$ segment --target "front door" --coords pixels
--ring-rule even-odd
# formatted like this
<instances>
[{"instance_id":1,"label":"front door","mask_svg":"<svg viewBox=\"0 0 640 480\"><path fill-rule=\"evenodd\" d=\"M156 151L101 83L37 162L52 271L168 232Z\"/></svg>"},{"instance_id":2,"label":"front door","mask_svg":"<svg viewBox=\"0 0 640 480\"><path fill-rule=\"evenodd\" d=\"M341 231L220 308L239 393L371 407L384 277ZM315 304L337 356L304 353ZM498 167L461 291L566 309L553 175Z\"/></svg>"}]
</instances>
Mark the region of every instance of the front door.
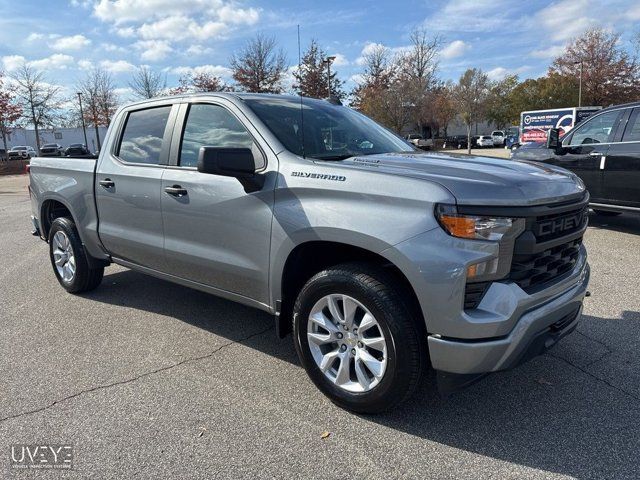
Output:
<instances>
[{"instance_id":1,"label":"front door","mask_svg":"<svg viewBox=\"0 0 640 480\"><path fill-rule=\"evenodd\" d=\"M634 108L628 120L620 141L612 144L609 149L604 167L604 182L603 195L605 203L627 206L636 208L640 207L640 108Z\"/></svg>"},{"instance_id":2,"label":"front door","mask_svg":"<svg viewBox=\"0 0 640 480\"><path fill-rule=\"evenodd\" d=\"M164 172L162 182L162 205L165 240L165 252L168 272L179 277L257 300L263 303L268 303L268 272L275 175L277 160L275 156L270 157L269 162L249 131L252 127L243 125L233 105L220 100L221 104L197 103L182 106L184 126L177 125L173 140L171 165ZM196 170L198 153L201 146L252 148L254 155L264 159L266 181L262 190L247 194L237 178L201 173Z\"/></svg>"},{"instance_id":3,"label":"front door","mask_svg":"<svg viewBox=\"0 0 640 480\"><path fill-rule=\"evenodd\" d=\"M102 242L113 257L161 271L165 268L161 206L161 177L168 155L168 145L171 133L169 121L172 105L164 105L156 107L127 112L124 125L112 151L108 152L101 160L96 175L95 191L99 222L99 235Z\"/></svg>"},{"instance_id":4,"label":"front door","mask_svg":"<svg viewBox=\"0 0 640 480\"><path fill-rule=\"evenodd\" d=\"M603 183L602 166L608 153L610 143L616 130L621 113L618 109L597 115L589 119L572 131L563 141L563 147L560 155L555 155L554 159L550 162L576 173L584 182L590 194L592 203L602 201L603 197Z\"/></svg>"}]
</instances>

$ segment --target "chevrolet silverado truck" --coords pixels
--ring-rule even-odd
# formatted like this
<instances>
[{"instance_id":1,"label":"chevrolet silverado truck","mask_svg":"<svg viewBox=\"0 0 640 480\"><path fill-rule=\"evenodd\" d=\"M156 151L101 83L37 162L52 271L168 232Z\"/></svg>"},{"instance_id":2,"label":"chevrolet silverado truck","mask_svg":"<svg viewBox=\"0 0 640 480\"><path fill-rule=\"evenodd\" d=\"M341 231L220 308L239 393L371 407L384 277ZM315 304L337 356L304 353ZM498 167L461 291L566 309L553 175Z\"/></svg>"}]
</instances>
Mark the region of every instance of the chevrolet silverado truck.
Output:
<instances>
[{"instance_id":1,"label":"chevrolet silverado truck","mask_svg":"<svg viewBox=\"0 0 640 480\"><path fill-rule=\"evenodd\" d=\"M33 158L29 174L34 232L48 242L52 270L61 286L71 293L86 292L100 285L105 267L113 263L273 313L280 338L291 332L300 361L317 387L337 405L358 412L375 413L393 407L413 393L428 367L436 370L440 388L449 392L492 372L511 368L551 347L578 325L590 272L582 240L587 224L588 193L577 175L554 166L525 162L420 152L404 140L354 110L322 100L274 95L221 93L155 99L126 106L116 113L98 158Z\"/></svg>"}]
</instances>

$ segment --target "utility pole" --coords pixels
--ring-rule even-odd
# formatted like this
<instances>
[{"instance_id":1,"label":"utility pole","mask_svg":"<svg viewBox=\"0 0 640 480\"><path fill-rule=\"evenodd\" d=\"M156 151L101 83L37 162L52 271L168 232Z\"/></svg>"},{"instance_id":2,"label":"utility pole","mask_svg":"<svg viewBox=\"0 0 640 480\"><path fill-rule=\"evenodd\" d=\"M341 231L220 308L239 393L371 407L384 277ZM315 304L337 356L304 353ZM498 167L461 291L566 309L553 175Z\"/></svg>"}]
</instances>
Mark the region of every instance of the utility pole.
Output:
<instances>
[{"instance_id":1,"label":"utility pole","mask_svg":"<svg viewBox=\"0 0 640 480\"><path fill-rule=\"evenodd\" d=\"M330 98L331 96L331 74L330 67L331 63L337 58L334 56L328 56L324 61L323 59L323 63L326 63L327 67L327 97Z\"/></svg>"},{"instance_id":2,"label":"utility pole","mask_svg":"<svg viewBox=\"0 0 640 480\"><path fill-rule=\"evenodd\" d=\"M81 92L77 92L78 97L79 101L81 118L85 144L85 147L88 148L88 142L87 138L85 122L84 117L82 102L82 94Z\"/></svg>"},{"instance_id":3,"label":"utility pole","mask_svg":"<svg viewBox=\"0 0 640 480\"><path fill-rule=\"evenodd\" d=\"M574 62L574 65L580 65L579 78L579 90L578 107L581 107L582 87L583 66L583 61L577 61L579 62Z\"/></svg>"}]
</instances>

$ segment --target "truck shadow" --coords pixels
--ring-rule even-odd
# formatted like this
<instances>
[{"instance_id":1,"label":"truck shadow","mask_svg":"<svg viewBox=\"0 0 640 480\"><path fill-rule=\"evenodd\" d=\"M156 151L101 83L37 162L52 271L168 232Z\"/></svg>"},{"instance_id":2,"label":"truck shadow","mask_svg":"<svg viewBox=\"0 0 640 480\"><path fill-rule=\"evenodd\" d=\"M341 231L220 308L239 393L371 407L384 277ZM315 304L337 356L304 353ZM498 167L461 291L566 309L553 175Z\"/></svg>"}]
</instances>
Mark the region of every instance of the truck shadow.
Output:
<instances>
[{"instance_id":1,"label":"truck shadow","mask_svg":"<svg viewBox=\"0 0 640 480\"><path fill-rule=\"evenodd\" d=\"M361 416L361 420L462 450L511 463L578 478L639 478L640 460L638 456L640 413L640 361L631 354L633 339L640 337L640 312L625 312L620 320L585 316L578 332L571 335L550 352L512 371L491 375L475 385L444 399L434 393L434 377L427 378L413 398L392 412L376 416ZM127 270L106 275L102 287L86 296L92 300L170 316L217 335L234 340L242 337L242 332L258 332L274 324L272 317L266 313L187 288ZM290 336L280 341L273 330L244 342L246 346L292 364L298 364ZM407 455L433 455L432 447L425 444L423 450L407 451ZM614 351L599 339L606 339L613 345L628 343L627 350ZM336 415L351 415L337 411Z\"/></svg>"},{"instance_id":2,"label":"truck shadow","mask_svg":"<svg viewBox=\"0 0 640 480\"><path fill-rule=\"evenodd\" d=\"M590 212L589 217L589 227L600 229L614 230L619 232L640 235L640 214L624 213L618 216L603 216Z\"/></svg>"}]
</instances>

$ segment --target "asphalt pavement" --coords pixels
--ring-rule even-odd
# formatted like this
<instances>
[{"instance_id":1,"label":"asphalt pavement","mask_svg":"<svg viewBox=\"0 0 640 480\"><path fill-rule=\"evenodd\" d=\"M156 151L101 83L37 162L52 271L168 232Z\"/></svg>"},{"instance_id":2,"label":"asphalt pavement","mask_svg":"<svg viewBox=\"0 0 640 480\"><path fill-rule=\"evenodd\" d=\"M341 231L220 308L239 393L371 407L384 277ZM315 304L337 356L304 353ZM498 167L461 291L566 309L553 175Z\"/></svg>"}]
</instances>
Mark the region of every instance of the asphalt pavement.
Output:
<instances>
[{"instance_id":1,"label":"asphalt pavement","mask_svg":"<svg viewBox=\"0 0 640 480\"><path fill-rule=\"evenodd\" d=\"M412 400L389 414L361 417L336 408L313 386L298 363L291 338L277 339L272 318L264 313L115 266L107 268L102 286L93 292L76 296L68 294L55 281L45 243L30 235L30 209L25 176L0 178L0 478L182 479L211 478L501 478L640 478L640 279L640 216L592 217L585 240L592 265L591 296L586 301L583 320L576 331L548 353L512 371L495 374L448 399L438 397L429 378ZM73 444L75 470L18 470L10 468L11 444Z\"/></svg>"}]
</instances>

